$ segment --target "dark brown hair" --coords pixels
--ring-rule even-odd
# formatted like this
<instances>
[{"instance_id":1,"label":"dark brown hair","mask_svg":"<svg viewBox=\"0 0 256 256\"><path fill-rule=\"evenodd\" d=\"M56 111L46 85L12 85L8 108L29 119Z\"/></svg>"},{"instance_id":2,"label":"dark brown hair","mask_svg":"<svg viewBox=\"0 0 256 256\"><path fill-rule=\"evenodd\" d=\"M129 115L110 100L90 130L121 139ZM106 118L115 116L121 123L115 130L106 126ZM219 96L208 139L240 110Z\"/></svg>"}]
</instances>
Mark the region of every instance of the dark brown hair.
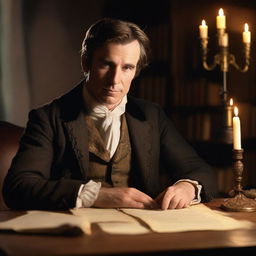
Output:
<instances>
[{"instance_id":1,"label":"dark brown hair","mask_svg":"<svg viewBox=\"0 0 256 256\"><path fill-rule=\"evenodd\" d=\"M94 51L98 48L102 47L106 43L118 43L122 44L129 43L135 40L139 41L140 47L140 58L138 62L136 74L138 74L142 68L148 65L148 57L150 49L149 44L149 40L147 36L137 25L133 23L115 19L105 18L98 21L91 26L87 31L84 39L82 45L81 53L82 63L83 68L85 65L90 68Z\"/></svg>"}]
</instances>

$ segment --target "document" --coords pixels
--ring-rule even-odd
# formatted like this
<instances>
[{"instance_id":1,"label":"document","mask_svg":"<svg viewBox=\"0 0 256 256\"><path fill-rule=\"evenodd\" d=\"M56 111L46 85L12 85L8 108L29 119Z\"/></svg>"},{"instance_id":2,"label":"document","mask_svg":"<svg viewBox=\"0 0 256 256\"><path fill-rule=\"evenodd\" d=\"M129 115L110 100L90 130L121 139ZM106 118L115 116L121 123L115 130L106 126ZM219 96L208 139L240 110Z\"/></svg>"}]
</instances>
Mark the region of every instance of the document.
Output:
<instances>
[{"instance_id":1,"label":"document","mask_svg":"<svg viewBox=\"0 0 256 256\"><path fill-rule=\"evenodd\" d=\"M161 233L172 232L198 231L211 230L221 230L244 229L252 228L254 224L252 222L246 221L236 220L230 217L226 216L221 212L212 210L202 204L197 204L184 209L170 210L164 210L129 209L125 208L117 209L84 208L72 210L73 214L80 216L85 216L92 223L97 223L103 231L112 234L144 234L152 232L157 232Z\"/></svg>"},{"instance_id":2,"label":"document","mask_svg":"<svg viewBox=\"0 0 256 256\"><path fill-rule=\"evenodd\" d=\"M79 216L85 216L89 220L91 224L95 223L105 232L111 234L129 234L133 235L150 233L151 231L147 226L142 223L134 217L128 215L118 209L109 209L89 208L80 208L71 210L74 215Z\"/></svg>"},{"instance_id":3,"label":"document","mask_svg":"<svg viewBox=\"0 0 256 256\"><path fill-rule=\"evenodd\" d=\"M91 234L91 224L95 223L105 232L111 234L127 234L131 235L144 234L155 232L161 233L195 231L216 230L249 229L255 226L252 222L234 219L221 212L212 210L202 204L197 204L184 209L166 210L126 209L128 208L114 209L86 208L74 209L70 209L70 214L57 212L43 211L29 211L23 215L6 221L0 222L0 230L27 233L56 234L54 235L70 235Z\"/></svg>"},{"instance_id":4,"label":"document","mask_svg":"<svg viewBox=\"0 0 256 256\"><path fill-rule=\"evenodd\" d=\"M130 215L140 219L146 223L154 232L176 232L193 231L216 230L248 229L252 228L255 225L249 221L236 220L221 213L217 211L212 210L202 204L197 204L184 209L166 210L165 211L159 210L128 209L122 209L123 212Z\"/></svg>"},{"instance_id":5,"label":"document","mask_svg":"<svg viewBox=\"0 0 256 256\"><path fill-rule=\"evenodd\" d=\"M33 233L44 234L67 235L71 235L90 234L91 232L90 222L88 220L85 216L76 216L71 214L51 212L49 211L29 211L25 213L25 214L6 221L0 222L0 230L5 231L12 231L20 233Z\"/></svg>"}]
</instances>

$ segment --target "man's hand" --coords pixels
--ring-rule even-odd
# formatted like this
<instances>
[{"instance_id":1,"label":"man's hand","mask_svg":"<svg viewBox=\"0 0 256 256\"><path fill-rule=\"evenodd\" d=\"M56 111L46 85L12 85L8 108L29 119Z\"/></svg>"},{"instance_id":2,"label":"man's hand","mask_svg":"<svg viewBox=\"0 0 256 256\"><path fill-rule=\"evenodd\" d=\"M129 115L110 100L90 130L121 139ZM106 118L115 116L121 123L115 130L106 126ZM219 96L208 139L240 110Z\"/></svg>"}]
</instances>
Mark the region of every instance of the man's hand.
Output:
<instances>
[{"instance_id":1,"label":"man's hand","mask_svg":"<svg viewBox=\"0 0 256 256\"><path fill-rule=\"evenodd\" d=\"M190 203L195 197L195 188L191 183L181 181L183 182L179 182L174 185L169 187L157 196L156 201L160 206L162 210L171 209L179 209L188 207Z\"/></svg>"},{"instance_id":2,"label":"man's hand","mask_svg":"<svg viewBox=\"0 0 256 256\"><path fill-rule=\"evenodd\" d=\"M158 207L157 204L154 199L153 199L144 193L134 188L108 188L102 187L100 190L98 197L93 206L95 207L108 208L129 208L150 209L154 209Z\"/></svg>"}]
</instances>

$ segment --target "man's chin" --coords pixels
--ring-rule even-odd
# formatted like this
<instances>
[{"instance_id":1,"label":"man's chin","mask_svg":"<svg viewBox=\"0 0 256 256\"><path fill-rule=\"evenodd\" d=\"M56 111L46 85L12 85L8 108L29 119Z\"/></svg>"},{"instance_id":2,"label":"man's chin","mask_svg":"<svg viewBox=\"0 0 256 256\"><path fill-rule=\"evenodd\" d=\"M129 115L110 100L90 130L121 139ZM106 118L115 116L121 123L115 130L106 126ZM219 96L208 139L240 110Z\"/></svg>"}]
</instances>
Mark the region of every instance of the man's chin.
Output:
<instances>
[{"instance_id":1,"label":"man's chin","mask_svg":"<svg viewBox=\"0 0 256 256\"><path fill-rule=\"evenodd\" d=\"M116 105L122 100L118 98L119 99L109 96L106 97L103 97L101 101L102 104L109 108L111 107L111 108Z\"/></svg>"}]
</instances>

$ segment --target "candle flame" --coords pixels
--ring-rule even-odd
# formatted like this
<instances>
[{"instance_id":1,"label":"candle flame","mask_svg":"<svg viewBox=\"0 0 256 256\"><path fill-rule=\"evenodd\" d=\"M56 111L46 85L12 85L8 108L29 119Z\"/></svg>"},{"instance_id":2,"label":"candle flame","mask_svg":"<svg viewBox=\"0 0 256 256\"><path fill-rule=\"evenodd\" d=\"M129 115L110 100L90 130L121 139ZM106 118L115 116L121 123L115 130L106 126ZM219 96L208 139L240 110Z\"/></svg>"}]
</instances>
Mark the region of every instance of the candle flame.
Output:
<instances>
[{"instance_id":1,"label":"candle flame","mask_svg":"<svg viewBox=\"0 0 256 256\"><path fill-rule=\"evenodd\" d=\"M206 21L204 20L202 20L202 26L206 26Z\"/></svg>"},{"instance_id":2,"label":"candle flame","mask_svg":"<svg viewBox=\"0 0 256 256\"><path fill-rule=\"evenodd\" d=\"M235 105L234 110L235 117L236 116L238 116L238 109Z\"/></svg>"},{"instance_id":3,"label":"candle flame","mask_svg":"<svg viewBox=\"0 0 256 256\"><path fill-rule=\"evenodd\" d=\"M220 8L219 11L219 16L224 16L224 12L222 8Z\"/></svg>"},{"instance_id":4,"label":"candle flame","mask_svg":"<svg viewBox=\"0 0 256 256\"><path fill-rule=\"evenodd\" d=\"M249 27L247 23L245 23L244 27L244 31L247 32L249 31Z\"/></svg>"},{"instance_id":5,"label":"candle flame","mask_svg":"<svg viewBox=\"0 0 256 256\"><path fill-rule=\"evenodd\" d=\"M230 106L233 106L233 100L234 99L230 98Z\"/></svg>"}]
</instances>

